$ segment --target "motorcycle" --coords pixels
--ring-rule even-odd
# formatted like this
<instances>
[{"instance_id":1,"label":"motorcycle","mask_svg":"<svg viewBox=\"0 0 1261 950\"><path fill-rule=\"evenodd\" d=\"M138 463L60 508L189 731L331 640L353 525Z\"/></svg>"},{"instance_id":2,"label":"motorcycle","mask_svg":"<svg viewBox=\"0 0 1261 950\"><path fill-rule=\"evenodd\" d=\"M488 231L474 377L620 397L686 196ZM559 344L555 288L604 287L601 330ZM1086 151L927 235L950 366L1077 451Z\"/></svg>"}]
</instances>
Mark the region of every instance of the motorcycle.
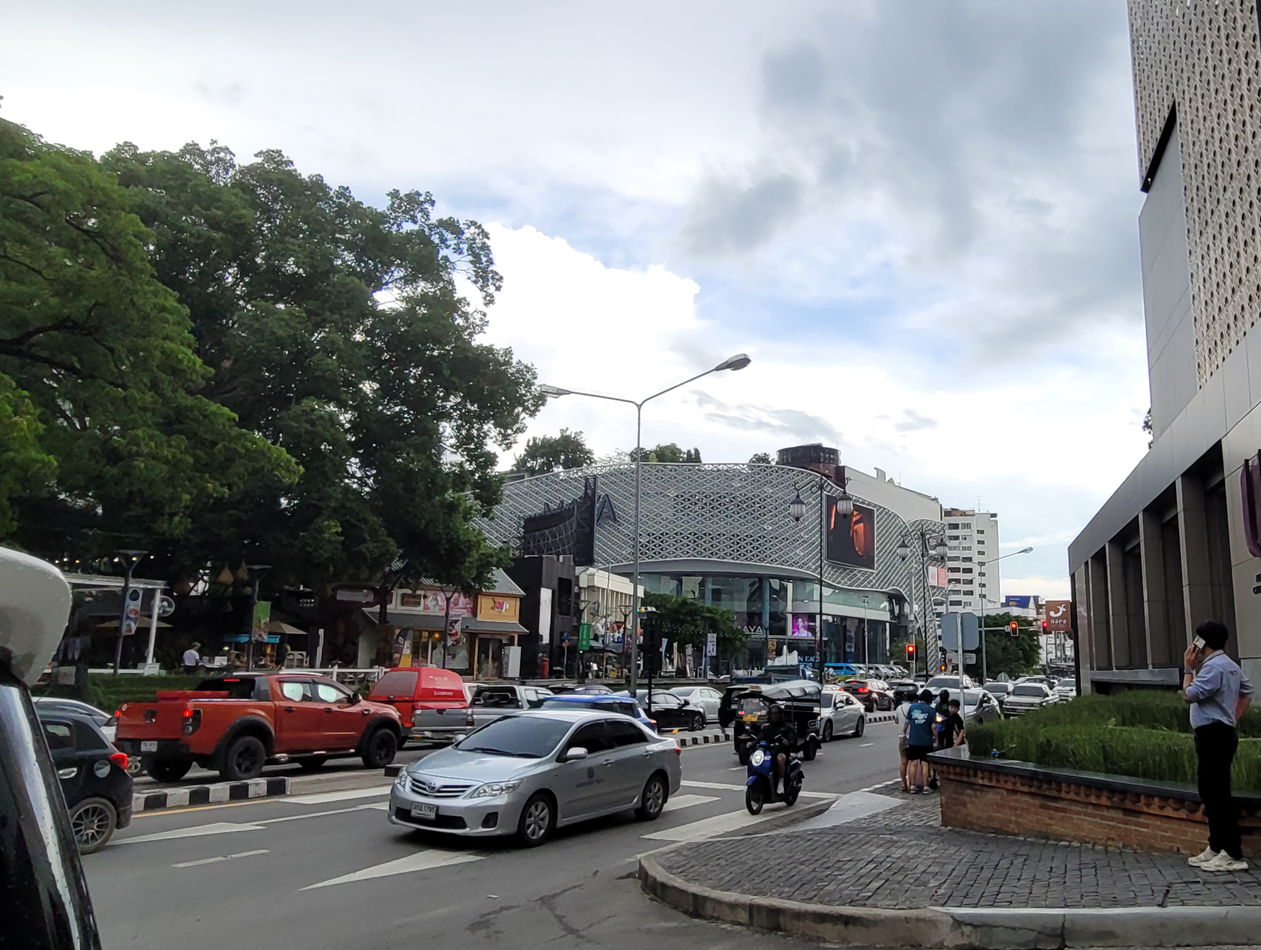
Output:
<instances>
[{"instance_id":1,"label":"motorcycle","mask_svg":"<svg viewBox=\"0 0 1261 950\"><path fill-rule=\"evenodd\" d=\"M804 779L799 757L789 754L782 791L776 791L775 768L775 752L767 742L760 742L748 758L745 805L751 815L758 815L766 803L782 802L791 807L799 797Z\"/></svg>"}]
</instances>

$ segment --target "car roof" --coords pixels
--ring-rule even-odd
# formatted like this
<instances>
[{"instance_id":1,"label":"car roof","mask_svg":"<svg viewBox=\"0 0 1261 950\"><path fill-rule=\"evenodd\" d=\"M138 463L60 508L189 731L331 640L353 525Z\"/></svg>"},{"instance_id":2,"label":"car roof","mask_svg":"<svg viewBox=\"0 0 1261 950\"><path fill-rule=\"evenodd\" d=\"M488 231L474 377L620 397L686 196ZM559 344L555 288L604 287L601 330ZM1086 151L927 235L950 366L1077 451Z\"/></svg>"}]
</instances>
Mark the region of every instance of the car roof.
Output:
<instances>
[{"instance_id":1,"label":"car roof","mask_svg":"<svg viewBox=\"0 0 1261 950\"><path fill-rule=\"evenodd\" d=\"M36 707L36 716L42 720L46 718L62 720L71 720L88 725L95 731L99 732L99 728L96 724L93 717L87 714L64 708Z\"/></svg>"},{"instance_id":2,"label":"car roof","mask_svg":"<svg viewBox=\"0 0 1261 950\"><path fill-rule=\"evenodd\" d=\"M623 716L590 709L581 709L567 710L552 708L546 710L530 710L522 712L519 716L506 718L540 718L562 721L575 722L611 718L628 718Z\"/></svg>"},{"instance_id":3,"label":"car roof","mask_svg":"<svg viewBox=\"0 0 1261 950\"><path fill-rule=\"evenodd\" d=\"M608 694L578 694L571 693L550 696L546 697L546 701L556 701L568 703L617 702L629 702L631 697Z\"/></svg>"}]
</instances>

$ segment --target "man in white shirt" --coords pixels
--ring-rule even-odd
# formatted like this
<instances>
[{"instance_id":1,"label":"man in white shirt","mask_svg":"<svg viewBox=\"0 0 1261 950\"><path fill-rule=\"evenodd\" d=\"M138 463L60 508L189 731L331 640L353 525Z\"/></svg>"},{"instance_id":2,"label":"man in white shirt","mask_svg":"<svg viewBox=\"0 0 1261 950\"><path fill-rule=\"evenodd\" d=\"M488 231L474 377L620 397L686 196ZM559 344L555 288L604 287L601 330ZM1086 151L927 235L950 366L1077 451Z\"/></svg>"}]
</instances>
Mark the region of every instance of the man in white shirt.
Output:
<instances>
[{"instance_id":1,"label":"man in white shirt","mask_svg":"<svg viewBox=\"0 0 1261 950\"><path fill-rule=\"evenodd\" d=\"M899 734L898 744L900 759L900 773L903 792L909 792L908 777L907 742L906 728L908 711L914 700L913 696L909 699L905 699L897 708L895 712L895 720Z\"/></svg>"},{"instance_id":2,"label":"man in white shirt","mask_svg":"<svg viewBox=\"0 0 1261 950\"><path fill-rule=\"evenodd\" d=\"M184 652L182 661L185 673L190 674L197 672L201 662L201 658L198 651L200 646L199 642L194 641L190 646L190 648Z\"/></svg>"}]
</instances>

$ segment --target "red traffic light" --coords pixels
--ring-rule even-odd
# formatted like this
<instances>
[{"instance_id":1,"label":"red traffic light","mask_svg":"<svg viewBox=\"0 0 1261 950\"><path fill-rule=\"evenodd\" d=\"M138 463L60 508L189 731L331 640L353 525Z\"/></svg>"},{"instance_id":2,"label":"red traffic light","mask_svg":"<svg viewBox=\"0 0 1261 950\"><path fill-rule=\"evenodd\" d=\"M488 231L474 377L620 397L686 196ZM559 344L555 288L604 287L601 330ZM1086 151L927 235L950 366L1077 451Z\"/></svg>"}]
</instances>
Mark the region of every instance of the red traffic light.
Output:
<instances>
[{"instance_id":1,"label":"red traffic light","mask_svg":"<svg viewBox=\"0 0 1261 950\"><path fill-rule=\"evenodd\" d=\"M1044 633L1048 631L1049 627L1049 623L1045 620L1041 622L1041 628Z\"/></svg>"},{"instance_id":2,"label":"red traffic light","mask_svg":"<svg viewBox=\"0 0 1261 950\"><path fill-rule=\"evenodd\" d=\"M915 646L912 644L906 644L906 653L908 657L914 656L915 650Z\"/></svg>"},{"instance_id":3,"label":"red traffic light","mask_svg":"<svg viewBox=\"0 0 1261 950\"><path fill-rule=\"evenodd\" d=\"M1014 637L1018 635L1018 626L1017 622L1013 620L1009 623L1008 627L1010 635Z\"/></svg>"}]
</instances>

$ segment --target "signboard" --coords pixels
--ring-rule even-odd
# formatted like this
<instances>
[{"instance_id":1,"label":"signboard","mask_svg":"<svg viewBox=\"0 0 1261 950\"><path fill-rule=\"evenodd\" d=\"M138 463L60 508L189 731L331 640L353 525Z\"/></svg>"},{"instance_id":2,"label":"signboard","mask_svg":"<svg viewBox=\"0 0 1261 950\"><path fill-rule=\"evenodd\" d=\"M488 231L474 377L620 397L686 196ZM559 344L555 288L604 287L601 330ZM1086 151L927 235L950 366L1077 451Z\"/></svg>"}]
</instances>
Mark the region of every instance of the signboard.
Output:
<instances>
[{"instance_id":1,"label":"signboard","mask_svg":"<svg viewBox=\"0 0 1261 950\"><path fill-rule=\"evenodd\" d=\"M846 517L836 511L837 497L829 496L825 507L826 557L828 561L868 570L875 570L875 511L871 507L855 503L852 516Z\"/></svg>"},{"instance_id":2,"label":"signboard","mask_svg":"<svg viewBox=\"0 0 1261 950\"><path fill-rule=\"evenodd\" d=\"M964 652L964 660L966 664L972 664L974 665L977 661L977 655L973 652Z\"/></svg>"},{"instance_id":3,"label":"signboard","mask_svg":"<svg viewBox=\"0 0 1261 950\"><path fill-rule=\"evenodd\" d=\"M548 588L539 588L539 612L538 627L541 644L546 645L550 644L550 639L552 619L552 590Z\"/></svg>"},{"instance_id":4,"label":"signboard","mask_svg":"<svg viewBox=\"0 0 1261 950\"><path fill-rule=\"evenodd\" d=\"M1072 601L1048 601L1046 605L1046 616L1049 632L1055 632L1070 633L1072 629Z\"/></svg>"},{"instance_id":5,"label":"signboard","mask_svg":"<svg viewBox=\"0 0 1261 950\"><path fill-rule=\"evenodd\" d=\"M579 625L578 646L579 651L588 651L591 647L591 639L592 625L589 623L582 623Z\"/></svg>"},{"instance_id":6,"label":"signboard","mask_svg":"<svg viewBox=\"0 0 1261 950\"><path fill-rule=\"evenodd\" d=\"M504 674L506 678L514 679L520 677L520 666L522 651L521 646L508 646L503 649L505 670Z\"/></svg>"},{"instance_id":7,"label":"signboard","mask_svg":"<svg viewBox=\"0 0 1261 950\"><path fill-rule=\"evenodd\" d=\"M445 615L447 611L447 590L422 590L418 591L399 591L399 608L432 614ZM450 607L450 616L455 617L474 613L472 599L459 591L451 592Z\"/></svg>"},{"instance_id":8,"label":"signboard","mask_svg":"<svg viewBox=\"0 0 1261 950\"><path fill-rule=\"evenodd\" d=\"M268 638L267 626L270 620L271 602L258 601L254 606L252 629L252 637L255 642L267 642Z\"/></svg>"},{"instance_id":9,"label":"signboard","mask_svg":"<svg viewBox=\"0 0 1261 950\"><path fill-rule=\"evenodd\" d=\"M139 588L131 588L127 591L122 624L122 636L134 635L139 621L141 602L144 592Z\"/></svg>"},{"instance_id":10,"label":"signboard","mask_svg":"<svg viewBox=\"0 0 1261 950\"><path fill-rule=\"evenodd\" d=\"M707 635L706 654L708 656L717 656L717 638L716 633L710 633Z\"/></svg>"},{"instance_id":11,"label":"signboard","mask_svg":"<svg viewBox=\"0 0 1261 950\"><path fill-rule=\"evenodd\" d=\"M976 649L979 645L979 622L976 614L970 612L958 613L953 612L944 614L941 619L942 644L945 649L952 652L957 652L960 648L960 642L962 639L962 649Z\"/></svg>"},{"instance_id":12,"label":"signboard","mask_svg":"<svg viewBox=\"0 0 1261 950\"><path fill-rule=\"evenodd\" d=\"M167 595L161 595L159 602L158 617L165 618L173 614L176 608L176 604L173 598Z\"/></svg>"}]
</instances>

